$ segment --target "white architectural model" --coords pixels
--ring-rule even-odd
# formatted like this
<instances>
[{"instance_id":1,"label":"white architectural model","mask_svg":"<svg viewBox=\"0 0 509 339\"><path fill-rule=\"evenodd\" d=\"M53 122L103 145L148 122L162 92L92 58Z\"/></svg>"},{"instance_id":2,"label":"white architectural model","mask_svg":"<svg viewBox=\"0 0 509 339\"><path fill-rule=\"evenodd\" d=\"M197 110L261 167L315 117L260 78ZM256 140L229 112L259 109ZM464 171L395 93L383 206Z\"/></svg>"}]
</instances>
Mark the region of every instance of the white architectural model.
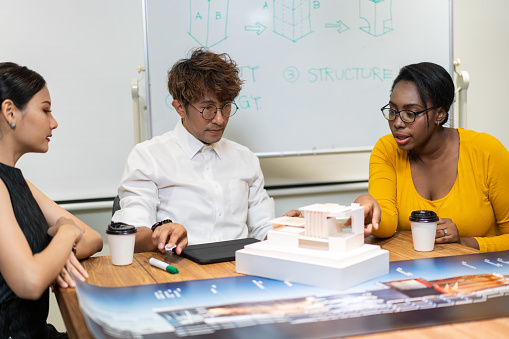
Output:
<instances>
[{"instance_id":1,"label":"white architectural model","mask_svg":"<svg viewBox=\"0 0 509 339\"><path fill-rule=\"evenodd\" d=\"M236 271L240 273L340 290L348 288L387 273L389 269L389 258L388 251L380 249L379 245L364 244L364 208L358 204L353 203L349 206L334 204L314 204L300 208L304 213L304 218L283 217L273 220L274 229L268 232L267 240L248 245L236 252ZM343 232L343 224L351 217L351 230Z\"/></svg>"}]
</instances>

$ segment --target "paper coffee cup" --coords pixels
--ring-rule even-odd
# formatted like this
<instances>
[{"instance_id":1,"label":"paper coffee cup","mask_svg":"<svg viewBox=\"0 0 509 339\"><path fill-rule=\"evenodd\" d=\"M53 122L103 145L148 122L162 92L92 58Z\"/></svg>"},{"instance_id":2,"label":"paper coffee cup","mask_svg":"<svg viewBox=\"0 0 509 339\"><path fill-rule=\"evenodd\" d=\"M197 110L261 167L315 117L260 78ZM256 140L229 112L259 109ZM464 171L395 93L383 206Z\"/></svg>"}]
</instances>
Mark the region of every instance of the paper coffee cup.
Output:
<instances>
[{"instance_id":1,"label":"paper coffee cup","mask_svg":"<svg viewBox=\"0 0 509 339\"><path fill-rule=\"evenodd\" d=\"M135 226L130 225L123 223L111 223L106 230L108 242L110 247L110 253L113 265L118 265L118 266L131 264L133 260L135 242L135 238L137 230Z\"/></svg>"},{"instance_id":2,"label":"paper coffee cup","mask_svg":"<svg viewBox=\"0 0 509 339\"><path fill-rule=\"evenodd\" d=\"M409 219L411 223L411 227L414 250L418 251L432 251L434 248L436 231L437 223L439 219L436 213L432 211L422 210L417 211L413 211Z\"/></svg>"}]
</instances>

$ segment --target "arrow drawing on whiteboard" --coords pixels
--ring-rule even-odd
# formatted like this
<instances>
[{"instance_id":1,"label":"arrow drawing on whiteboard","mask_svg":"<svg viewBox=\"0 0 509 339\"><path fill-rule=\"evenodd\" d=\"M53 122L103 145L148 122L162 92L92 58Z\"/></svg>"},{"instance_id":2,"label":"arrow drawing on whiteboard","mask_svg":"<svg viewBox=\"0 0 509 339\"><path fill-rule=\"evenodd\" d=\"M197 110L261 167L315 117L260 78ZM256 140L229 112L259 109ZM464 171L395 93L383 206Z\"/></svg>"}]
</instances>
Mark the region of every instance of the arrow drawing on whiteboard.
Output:
<instances>
[{"instance_id":1,"label":"arrow drawing on whiteboard","mask_svg":"<svg viewBox=\"0 0 509 339\"><path fill-rule=\"evenodd\" d=\"M256 22L254 26L245 26L245 30L248 31L256 31L257 35L259 35L263 33L266 29L267 27L262 24L258 22Z\"/></svg>"},{"instance_id":2,"label":"arrow drawing on whiteboard","mask_svg":"<svg viewBox=\"0 0 509 339\"><path fill-rule=\"evenodd\" d=\"M325 28L337 28L338 33L342 33L350 29L350 27L349 27L340 20L339 20L334 24L325 23Z\"/></svg>"}]
</instances>

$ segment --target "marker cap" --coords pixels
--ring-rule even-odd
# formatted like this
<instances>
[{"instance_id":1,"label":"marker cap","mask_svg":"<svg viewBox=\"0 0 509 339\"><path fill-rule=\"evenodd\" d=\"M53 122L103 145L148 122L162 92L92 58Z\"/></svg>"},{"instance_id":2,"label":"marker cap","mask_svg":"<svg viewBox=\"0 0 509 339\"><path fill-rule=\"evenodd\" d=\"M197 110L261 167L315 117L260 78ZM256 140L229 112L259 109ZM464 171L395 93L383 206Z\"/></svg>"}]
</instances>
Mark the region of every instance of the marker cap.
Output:
<instances>
[{"instance_id":1,"label":"marker cap","mask_svg":"<svg viewBox=\"0 0 509 339\"><path fill-rule=\"evenodd\" d=\"M170 273L175 274L179 273L179 270L176 268L170 265L168 265L165 269L166 271Z\"/></svg>"}]
</instances>

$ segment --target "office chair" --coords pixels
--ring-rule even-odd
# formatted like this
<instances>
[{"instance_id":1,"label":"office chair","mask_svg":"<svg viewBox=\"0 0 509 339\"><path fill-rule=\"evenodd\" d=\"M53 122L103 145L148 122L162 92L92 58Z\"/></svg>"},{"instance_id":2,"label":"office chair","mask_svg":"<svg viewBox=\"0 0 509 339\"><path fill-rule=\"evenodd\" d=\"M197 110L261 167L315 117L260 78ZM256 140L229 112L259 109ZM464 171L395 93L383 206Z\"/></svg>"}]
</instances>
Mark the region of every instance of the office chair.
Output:
<instances>
[{"instance_id":1,"label":"office chair","mask_svg":"<svg viewBox=\"0 0 509 339\"><path fill-rule=\"evenodd\" d=\"M114 200L113 202L112 211L112 216L114 215L116 211L120 209L120 199L118 195L117 195Z\"/></svg>"}]
</instances>

